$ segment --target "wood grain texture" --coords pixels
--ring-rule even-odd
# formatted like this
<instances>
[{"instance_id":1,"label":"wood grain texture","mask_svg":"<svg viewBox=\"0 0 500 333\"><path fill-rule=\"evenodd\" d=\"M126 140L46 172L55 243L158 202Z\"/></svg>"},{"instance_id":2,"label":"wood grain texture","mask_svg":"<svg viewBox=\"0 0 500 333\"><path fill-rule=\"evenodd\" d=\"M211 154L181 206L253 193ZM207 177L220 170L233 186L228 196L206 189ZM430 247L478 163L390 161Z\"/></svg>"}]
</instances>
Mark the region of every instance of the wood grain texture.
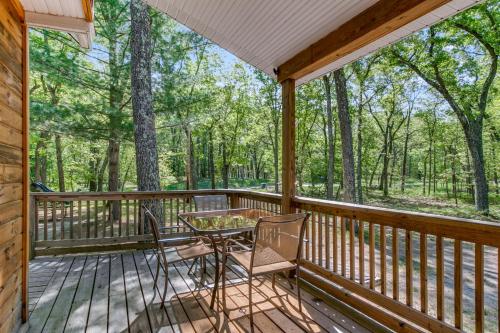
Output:
<instances>
[{"instance_id":1,"label":"wood grain texture","mask_svg":"<svg viewBox=\"0 0 500 333\"><path fill-rule=\"evenodd\" d=\"M27 45L23 40L22 7L18 1L0 1L0 268L0 297L2 301L0 308L0 331L17 331L20 327L23 317L24 307L27 303L26 294L26 262L28 249L26 236L27 214L24 206L23 185L27 180L24 176L23 159L28 157L27 148L24 144L23 137L24 124L23 119L28 119L23 101L24 87L27 81L27 74L22 73L27 64ZM23 147L25 152L23 156Z\"/></svg>"},{"instance_id":2,"label":"wood grain texture","mask_svg":"<svg viewBox=\"0 0 500 333\"><path fill-rule=\"evenodd\" d=\"M295 164L295 93L295 80L291 79L282 82L282 155L282 211L284 214L291 213L291 198L295 196L296 165Z\"/></svg>"},{"instance_id":3,"label":"wood grain texture","mask_svg":"<svg viewBox=\"0 0 500 333\"><path fill-rule=\"evenodd\" d=\"M287 79L298 79L327 65L392 32L439 7L449 2L449 0L380 0L370 7L321 39L300 52L278 67L278 81L282 82Z\"/></svg>"}]
</instances>

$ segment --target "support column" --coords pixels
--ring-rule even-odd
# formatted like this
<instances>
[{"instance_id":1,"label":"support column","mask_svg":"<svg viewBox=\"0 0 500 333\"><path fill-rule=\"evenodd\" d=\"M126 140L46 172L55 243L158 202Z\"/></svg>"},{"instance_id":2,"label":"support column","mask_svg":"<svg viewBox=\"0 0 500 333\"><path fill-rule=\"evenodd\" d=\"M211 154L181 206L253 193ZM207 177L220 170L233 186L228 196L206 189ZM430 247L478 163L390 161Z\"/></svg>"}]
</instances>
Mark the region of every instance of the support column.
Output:
<instances>
[{"instance_id":1,"label":"support column","mask_svg":"<svg viewBox=\"0 0 500 333\"><path fill-rule=\"evenodd\" d=\"M295 79L288 79L281 82L282 88L282 214L287 214L292 212L291 203L291 199L295 196L296 192L295 184L296 176L295 151Z\"/></svg>"}]
</instances>

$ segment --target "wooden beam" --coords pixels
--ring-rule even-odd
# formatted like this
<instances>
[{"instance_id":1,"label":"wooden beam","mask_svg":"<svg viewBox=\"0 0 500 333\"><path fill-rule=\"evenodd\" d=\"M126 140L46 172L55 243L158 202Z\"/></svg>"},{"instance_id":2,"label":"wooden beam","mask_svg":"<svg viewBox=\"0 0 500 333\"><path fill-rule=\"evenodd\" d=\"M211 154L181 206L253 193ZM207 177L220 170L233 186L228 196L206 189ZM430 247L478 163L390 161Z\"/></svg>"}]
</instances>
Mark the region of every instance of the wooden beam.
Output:
<instances>
[{"instance_id":1,"label":"wooden beam","mask_svg":"<svg viewBox=\"0 0 500 333\"><path fill-rule=\"evenodd\" d=\"M24 22L25 18L25 13L24 8L21 3L20 0L10 0L10 1L18 16L21 22Z\"/></svg>"},{"instance_id":2,"label":"wooden beam","mask_svg":"<svg viewBox=\"0 0 500 333\"><path fill-rule=\"evenodd\" d=\"M25 322L28 320L29 311L28 300L28 273L30 249L29 227L30 223L29 205L30 199L29 190L30 192L29 163L29 28L24 22L22 25L22 75L22 160L22 232L23 253L22 274L22 321Z\"/></svg>"},{"instance_id":3,"label":"wooden beam","mask_svg":"<svg viewBox=\"0 0 500 333\"><path fill-rule=\"evenodd\" d=\"M92 22L93 20L93 0L82 0L82 6L84 13L85 18L87 22Z\"/></svg>"},{"instance_id":4,"label":"wooden beam","mask_svg":"<svg viewBox=\"0 0 500 333\"><path fill-rule=\"evenodd\" d=\"M288 79L282 82L282 166L282 213L284 214L291 213L291 200L295 195L295 111L295 80L291 79Z\"/></svg>"},{"instance_id":5,"label":"wooden beam","mask_svg":"<svg viewBox=\"0 0 500 333\"><path fill-rule=\"evenodd\" d=\"M321 68L371 43L443 5L451 0L380 0L372 6L340 26L326 36L297 54L278 68L278 81L281 82L287 79L291 78L296 80Z\"/></svg>"},{"instance_id":6,"label":"wooden beam","mask_svg":"<svg viewBox=\"0 0 500 333\"><path fill-rule=\"evenodd\" d=\"M26 22L28 25L35 27L47 28L57 30L61 30L66 32L83 33L88 33L90 28L91 23L87 22L85 19L72 17L61 16L31 12L27 11L25 14Z\"/></svg>"}]
</instances>

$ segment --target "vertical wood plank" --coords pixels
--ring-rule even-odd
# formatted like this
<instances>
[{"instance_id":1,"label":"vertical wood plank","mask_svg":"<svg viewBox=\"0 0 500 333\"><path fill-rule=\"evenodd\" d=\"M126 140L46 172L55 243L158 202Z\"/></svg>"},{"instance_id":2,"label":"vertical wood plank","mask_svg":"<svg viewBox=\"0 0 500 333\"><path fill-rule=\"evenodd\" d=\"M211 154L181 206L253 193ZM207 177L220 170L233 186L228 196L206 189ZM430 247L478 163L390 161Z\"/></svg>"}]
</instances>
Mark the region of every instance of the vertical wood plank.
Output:
<instances>
[{"instance_id":1,"label":"vertical wood plank","mask_svg":"<svg viewBox=\"0 0 500 333\"><path fill-rule=\"evenodd\" d=\"M52 240L55 240L56 238L56 229L57 211L57 204L56 200L51 202L52 206Z\"/></svg>"},{"instance_id":2,"label":"vertical wood plank","mask_svg":"<svg viewBox=\"0 0 500 333\"><path fill-rule=\"evenodd\" d=\"M421 312L426 313L428 312L428 299L427 276L427 235L424 233L420 233L420 240L419 244L420 248L420 294Z\"/></svg>"},{"instance_id":3,"label":"vertical wood plank","mask_svg":"<svg viewBox=\"0 0 500 333\"><path fill-rule=\"evenodd\" d=\"M91 205L90 201L86 201L86 238L90 238L90 232L91 216Z\"/></svg>"},{"instance_id":4,"label":"vertical wood plank","mask_svg":"<svg viewBox=\"0 0 500 333\"><path fill-rule=\"evenodd\" d=\"M66 212L65 206L65 202L63 201L60 202L61 206L61 211L60 218L61 216L60 229L60 239L64 239L65 237L65 210Z\"/></svg>"},{"instance_id":5,"label":"vertical wood plank","mask_svg":"<svg viewBox=\"0 0 500 333\"><path fill-rule=\"evenodd\" d=\"M475 332L480 333L484 332L484 249L483 245L479 244L475 244Z\"/></svg>"},{"instance_id":6,"label":"vertical wood plank","mask_svg":"<svg viewBox=\"0 0 500 333\"><path fill-rule=\"evenodd\" d=\"M350 257L349 261L350 267L350 279L354 281L355 279L355 223L353 219L351 219L353 218L349 219L349 249Z\"/></svg>"},{"instance_id":7,"label":"vertical wood plank","mask_svg":"<svg viewBox=\"0 0 500 333\"><path fill-rule=\"evenodd\" d=\"M332 219L332 228L333 248L333 270L336 274L338 271L338 250L337 223L337 216L333 216Z\"/></svg>"},{"instance_id":8,"label":"vertical wood plank","mask_svg":"<svg viewBox=\"0 0 500 333\"><path fill-rule=\"evenodd\" d=\"M359 281L361 285L365 285L365 274L364 269L365 265L364 260L365 262L364 243L364 222L361 220L358 221L359 230L358 234L359 252Z\"/></svg>"},{"instance_id":9,"label":"vertical wood plank","mask_svg":"<svg viewBox=\"0 0 500 333\"><path fill-rule=\"evenodd\" d=\"M130 234L130 204L129 200L126 200L126 236L129 236Z\"/></svg>"},{"instance_id":10,"label":"vertical wood plank","mask_svg":"<svg viewBox=\"0 0 500 333\"><path fill-rule=\"evenodd\" d=\"M31 200L35 201L34 202L33 206L35 211L34 212L35 221L34 222L34 226L35 230L34 235L34 240L37 241L39 240L39 202L36 198L32 197Z\"/></svg>"},{"instance_id":11,"label":"vertical wood plank","mask_svg":"<svg viewBox=\"0 0 500 333\"><path fill-rule=\"evenodd\" d=\"M380 251L381 273L381 293L386 296L387 288L386 267L386 237L385 226L381 225L380 226Z\"/></svg>"},{"instance_id":12,"label":"vertical wood plank","mask_svg":"<svg viewBox=\"0 0 500 333\"><path fill-rule=\"evenodd\" d=\"M437 236L436 239L436 279L437 285L436 289L437 301L437 307L436 311L438 320L444 320L444 267L443 240L441 236Z\"/></svg>"},{"instance_id":13,"label":"vertical wood plank","mask_svg":"<svg viewBox=\"0 0 500 333\"><path fill-rule=\"evenodd\" d=\"M324 219L325 233L324 231L325 237L325 252L326 268L329 269L331 268L331 254L330 225L330 220L328 215L324 215Z\"/></svg>"},{"instance_id":14,"label":"vertical wood plank","mask_svg":"<svg viewBox=\"0 0 500 333\"><path fill-rule=\"evenodd\" d=\"M134 200L133 203L133 226L134 230L133 234L136 235L138 234L137 223L137 213L138 215L137 208L137 200Z\"/></svg>"},{"instance_id":15,"label":"vertical wood plank","mask_svg":"<svg viewBox=\"0 0 500 333\"><path fill-rule=\"evenodd\" d=\"M341 275L345 277L346 275L346 219L342 217L341 220Z\"/></svg>"},{"instance_id":16,"label":"vertical wood plank","mask_svg":"<svg viewBox=\"0 0 500 333\"><path fill-rule=\"evenodd\" d=\"M375 239L374 224L371 222L369 222L369 270L370 280L369 285L370 289L374 289L375 287Z\"/></svg>"},{"instance_id":17,"label":"vertical wood plank","mask_svg":"<svg viewBox=\"0 0 500 333\"><path fill-rule=\"evenodd\" d=\"M398 228L392 228L392 259L393 281L393 299L395 300L399 300L399 241L398 232L399 234Z\"/></svg>"},{"instance_id":18,"label":"vertical wood plank","mask_svg":"<svg viewBox=\"0 0 500 333\"><path fill-rule=\"evenodd\" d=\"M322 217L321 213L317 213L318 233L318 261L320 266L324 267L323 256L323 230Z\"/></svg>"},{"instance_id":19,"label":"vertical wood plank","mask_svg":"<svg viewBox=\"0 0 500 333\"><path fill-rule=\"evenodd\" d=\"M103 238L106 237L107 221L107 216L106 212L108 208L107 202L103 200L102 205L102 236ZM109 204L110 210L112 205L111 201L110 200L110 206ZM111 214L108 215L111 216Z\"/></svg>"},{"instance_id":20,"label":"vertical wood plank","mask_svg":"<svg viewBox=\"0 0 500 333\"><path fill-rule=\"evenodd\" d=\"M48 205L47 201L44 201L44 208L43 206L44 212L44 239L45 241L48 240Z\"/></svg>"},{"instance_id":21,"label":"vertical wood plank","mask_svg":"<svg viewBox=\"0 0 500 333\"><path fill-rule=\"evenodd\" d=\"M406 243L405 251L406 265L406 304L409 306L413 306L413 250L412 235L411 231L407 230L405 235Z\"/></svg>"},{"instance_id":22,"label":"vertical wood plank","mask_svg":"<svg viewBox=\"0 0 500 333\"><path fill-rule=\"evenodd\" d=\"M73 225L74 221L74 203L72 200L70 203L70 213L69 211L70 217L70 222L69 220L70 226L69 224L70 229L69 234L70 232L70 239L74 239L74 229Z\"/></svg>"},{"instance_id":23,"label":"vertical wood plank","mask_svg":"<svg viewBox=\"0 0 500 333\"><path fill-rule=\"evenodd\" d=\"M311 244L312 248L311 247L312 253L312 261L313 263L317 263L316 258L317 245L316 244L316 214L315 212L311 212L312 214L311 218L312 224L312 240Z\"/></svg>"},{"instance_id":24,"label":"vertical wood plank","mask_svg":"<svg viewBox=\"0 0 500 333\"><path fill-rule=\"evenodd\" d=\"M82 201L79 200L78 203L78 208L77 206L78 212L78 238L82 239Z\"/></svg>"},{"instance_id":25,"label":"vertical wood plank","mask_svg":"<svg viewBox=\"0 0 500 333\"><path fill-rule=\"evenodd\" d=\"M98 201L94 201L94 238L97 238L98 236Z\"/></svg>"},{"instance_id":26,"label":"vertical wood plank","mask_svg":"<svg viewBox=\"0 0 500 333\"><path fill-rule=\"evenodd\" d=\"M310 260L310 245L311 241L310 234L310 229L311 223L309 218L306 223L305 230L305 237L307 241L305 244L305 258L306 260ZM266 207L268 211L269 211L269 207Z\"/></svg>"},{"instance_id":27,"label":"vertical wood plank","mask_svg":"<svg viewBox=\"0 0 500 333\"><path fill-rule=\"evenodd\" d=\"M462 272L463 268L462 247L462 242L456 239L454 242L454 319L455 327L459 329L463 329L463 322L462 315L463 309L462 304L463 280L463 276Z\"/></svg>"}]
</instances>

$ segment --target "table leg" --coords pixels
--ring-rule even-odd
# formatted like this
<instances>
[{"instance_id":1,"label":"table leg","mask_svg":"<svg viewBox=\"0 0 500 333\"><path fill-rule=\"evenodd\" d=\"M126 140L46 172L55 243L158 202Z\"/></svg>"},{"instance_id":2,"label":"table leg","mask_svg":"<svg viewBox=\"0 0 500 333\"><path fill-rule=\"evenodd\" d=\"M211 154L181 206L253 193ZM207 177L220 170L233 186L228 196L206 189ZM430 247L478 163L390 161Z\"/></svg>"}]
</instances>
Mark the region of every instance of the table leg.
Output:
<instances>
[{"instance_id":1,"label":"table leg","mask_svg":"<svg viewBox=\"0 0 500 333\"><path fill-rule=\"evenodd\" d=\"M219 275L220 277L219 270L220 272L219 263L219 259L218 252L215 240L212 236L210 236L211 242L212 240L212 245L214 249L215 263L215 268L214 287L212 293L211 303L210 304L210 308L212 309L214 308L215 298L217 293L219 282Z\"/></svg>"}]
</instances>

